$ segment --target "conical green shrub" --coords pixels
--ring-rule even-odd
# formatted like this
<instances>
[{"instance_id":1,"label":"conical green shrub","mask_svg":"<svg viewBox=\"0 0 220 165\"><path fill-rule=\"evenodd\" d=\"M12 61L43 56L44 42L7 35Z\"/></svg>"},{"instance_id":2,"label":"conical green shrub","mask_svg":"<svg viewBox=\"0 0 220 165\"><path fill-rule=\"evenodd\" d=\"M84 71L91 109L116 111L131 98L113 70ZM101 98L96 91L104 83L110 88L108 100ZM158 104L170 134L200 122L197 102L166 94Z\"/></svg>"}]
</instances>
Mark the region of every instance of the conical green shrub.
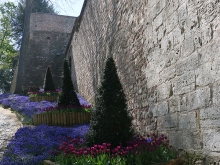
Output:
<instances>
[{"instance_id":1,"label":"conical green shrub","mask_svg":"<svg viewBox=\"0 0 220 165\"><path fill-rule=\"evenodd\" d=\"M126 100L124 92L118 76L116 67L113 58L108 58L104 71L103 80L102 80L100 88L98 89L98 93L96 105L96 109L93 114L90 123L90 129L86 137L86 142L89 147L95 144L109 143L113 146L116 146L120 144L124 144L132 138L134 134L132 127L132 117L128 115Z\"/></svg>"},{"instance_id":2,"label":"conical green shrub","mask_svg":"<svg viewBox=\"0 0 220 165\"><path fill-rule=\"evenodd\" d=\"M58 102L58 106L64 106L71 105L80 106L80 103L78 98L74 90L73 84L71 78L70 70L68 64L68 63L66 60L64 63L63 72L62 87L62 91L60 96L59 97Z\"/></svg>"},{"instance_id":3,"label":"conical green shrub","mask_svg":"<svg viewBox=\"0 0 220 165\"><path fill-rule=\"evenodd\" d=\"M48 67L46 73L44 83L44 91L56 91L55 85L53 79L52 74L50 68L51 67Z\"/></svg>"}]
</instances>

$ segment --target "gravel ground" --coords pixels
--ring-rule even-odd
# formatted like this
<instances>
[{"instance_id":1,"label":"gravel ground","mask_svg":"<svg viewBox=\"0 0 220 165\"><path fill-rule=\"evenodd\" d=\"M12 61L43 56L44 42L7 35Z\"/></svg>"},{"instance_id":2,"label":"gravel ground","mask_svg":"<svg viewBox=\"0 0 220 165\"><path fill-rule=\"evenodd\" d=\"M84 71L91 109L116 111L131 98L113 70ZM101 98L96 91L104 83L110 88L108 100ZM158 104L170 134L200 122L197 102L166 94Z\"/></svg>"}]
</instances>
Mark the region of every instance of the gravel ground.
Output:
<instances>
[{"instance_id":1,"label":"gravel ground","mask_svg":"<svg viewBox=\"0 0 220 165\"><path fill-rule=\"evenodd\" d=\"M15 114L10 111L10 109L5 109L1 107L0 108L0 161L2 157L2 156L7 145L11 138L13 137L17 130L18 129L23 126L21 122L20 122Z\"/></svg>"}]
</instances>

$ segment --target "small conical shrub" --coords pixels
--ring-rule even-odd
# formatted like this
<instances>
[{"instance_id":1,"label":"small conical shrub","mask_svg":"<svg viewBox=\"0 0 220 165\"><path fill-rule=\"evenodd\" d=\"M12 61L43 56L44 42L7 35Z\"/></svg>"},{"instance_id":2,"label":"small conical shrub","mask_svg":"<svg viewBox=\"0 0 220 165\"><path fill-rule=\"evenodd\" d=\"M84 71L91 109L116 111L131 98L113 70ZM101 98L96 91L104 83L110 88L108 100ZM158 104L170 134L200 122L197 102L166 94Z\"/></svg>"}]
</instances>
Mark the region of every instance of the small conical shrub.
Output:
<instances>
[{"instance_id":1,"label":"small conical shrub","mask_svg":"<svg viewBox=\"0 0 220 165\"><path fill-rule=\"evenodd\" d=\"M80 106L80 103L74 90L73 84L71 78L70 70L68 64L68 63L66 60L64 63L63 73L62 88L61 96L60 94L58 101L58 106L64 106L71 105Z\"/></svg>"},{"instance_id":2,"label":"small conical shrub","mask_svg":"<svg viewBox=\"0 0 220 165\"><path fill-rule=\"evenodd\" d=\"M118 76L115 64L113 58L109 58L106 63L105 69L104 71L103 80L99 89L98 88L98 93L96 105L96 109L93 114L90 123L90 129L86 137L86 142L89 147L95 144L109 143L113 146L116 146L120 144L125 145L127 141L128 141L133 137L132 120L128 113L127 108L126 100L124 92Z\"/></svg>"},{"instance_id":3,"label":"small conical shrub","mask_svg":"<svg viewBox=\"0 0 220 165\"><path fill-rule=\"evenodd\" d=\"M51 67L48 67L46 73L44 83L44 91L56 91L55 85L53 79L52 74L50 68Z\"/></svg>"}]
</instances>

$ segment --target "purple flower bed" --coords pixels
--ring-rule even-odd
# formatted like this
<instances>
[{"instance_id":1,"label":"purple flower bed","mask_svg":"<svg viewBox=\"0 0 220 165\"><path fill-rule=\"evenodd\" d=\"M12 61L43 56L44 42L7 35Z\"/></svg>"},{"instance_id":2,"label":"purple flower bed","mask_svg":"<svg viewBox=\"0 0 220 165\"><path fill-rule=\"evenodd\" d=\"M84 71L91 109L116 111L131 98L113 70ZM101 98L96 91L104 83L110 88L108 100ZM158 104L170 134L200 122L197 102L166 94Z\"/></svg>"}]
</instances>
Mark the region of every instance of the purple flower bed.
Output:
<instances>
[{"instance_id":1,"label":"purple flower bed","mask_svg":"<svg viewBox=\"0 0 220 165\"><path fill-rule=\"evenodd\" d=\"M43 160L49 158L53 158L54 155L51 155L50 152L59 146L62 142L75 137L84 137L89 128L89 124L85 125L78 125L70 128L50 126L44 125L37 126L33 128L29 127L20 128L16 133L14 137L10 142L7 147L7 151L5 151L3 158L0 162L1 165L36 165L41 164ZM15 94L0 94L0 103L4 107L8 107L15 111L24 116L24 124L32 120L34 114L39 112L39 110L44 109L51 107L55 107L58 103L54 102L43 101L39 102L30 102L28 96L22 96ZM90 105L82 96L79 98L81 105Z\"/></svg>"},{"instance_id":2,"label":"purple flower bed","mask_svg":"<svg viewBox=\"0 0 220 165\"><path fill-rule=\"evenodd\" d=\"M51 151L57 148L64 141L77 137L84 137L88 130L89 130L89 126L88 124L86 125L78 125L70 128L50 126L45 125L41 125L33 128L29 127L20 128L16 133L14 137L10 142L7 147L7 151L4 153L3 158L0 162L1 165L37 165L41 164L43 160L50 158L53 158L54 155L51 155Z\"/></svg>"},{"instance_id":3,"label":"purple flower bed","mask_svg":"<svg viewBox=\"0 0 220 165\"><path fill-rule=\"evenodd\" d=\"M19 95L15 94L1 94L0 97L0 104L1 104L5 107L10 107L10 106L13 102L14 101L13 98Z\"/></svg>"},{"instance_id":4,"label":"purple flower bed","mask_svg":"<svg viewBox=\"0 0 220 165\"><path fill-rule=\"evenodd\" d=\"M57 103L55 102L44 101L38 102L30 102L28 96L22 96L15 94L3 94L1 95L0 96L0 104L2 104L4 108L5 107L11 108L12 110L16 111L24 116L24 122L32 120L34 114L38 114L42 112L43 109L53 108L57 106ZM91 107L91 104L84 99L81 95L77 93L77 96L80 102L80 104L86 107Z\"/></svg>"},{"instance_id":5,"label":"purple flower bed","mask_svg":"<svg viewBox=\"0 0 220 165\"><path fill-rule=\"evenodd\" d=\"M22 96L14 94L9 95L5 94L4 96L0 95L0 104L2 104L4 108L5 107L9 107L13 110L16 111L24 117L24 123L30 123L32 119L34 114L36 113L41 109L47 108L50 107L55 107L57 103L55 102L42 101L40 102L30 102L28 96Z\"/></svg>"},{"instance_id":6,"label":"purple flower bed","mask_svg":"<svg viewBox=\"0 0 220 165\"><path fill-rule=\"evenodd\" d=\"M2 99L7 98L11 95L10 93L6 93L4 94L0 94L0 103Z\"/></svg>"}]
</instances>

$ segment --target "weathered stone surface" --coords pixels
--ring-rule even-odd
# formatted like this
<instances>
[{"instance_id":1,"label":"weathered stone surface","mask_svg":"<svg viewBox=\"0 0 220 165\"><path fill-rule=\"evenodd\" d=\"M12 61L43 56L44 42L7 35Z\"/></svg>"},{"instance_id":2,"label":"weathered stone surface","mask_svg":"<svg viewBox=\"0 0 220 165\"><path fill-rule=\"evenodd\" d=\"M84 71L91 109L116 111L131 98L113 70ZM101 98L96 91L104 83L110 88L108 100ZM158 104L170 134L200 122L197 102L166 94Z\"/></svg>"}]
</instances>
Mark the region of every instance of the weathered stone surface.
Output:
<instances>
[{"instance_id":1,"label":"weathered stone surface","mask_svg":"<svg viewBox=\"0 0 220 165\"><path fill-rule=\"evenodd\" d=\"M220 107L220 83L218 82L214 84L213 87L213 91L212 89L213 93L213 103L216 107Z\"/></svg>"},{"instance_id":2,"label":"weathered stone surface","mask_svg":"<svg viewBox=\"0 0 220 165\"><path fill-rule=\"evenodd\" d=\"M189 130L185 130L181 132L182 134L182 141L178 141L181 143L182 143L183 149L190 150L193 148L193 149L197 150L201 150L203 146L202 138L200 133L198 131L191 129L187 129Z\"/></svg>"},{"instance_id":3,"label":"weathered stone surface","mask_svg":"<svg viewBox=\"0 0 220 165\"><path fill-rule=\"evenodd\" d=\"M178 111L178 107L179 97L178 96L174 96L172 97L168 100L169 110L170 113L174 113Z\"/></svg>"},{"instance_id":4,"label":"weathered stone surface","mask_svg":"<svg viewBox=\"0 0 220 165\"><path fill-rule=\"evenodd\" d=\"M179 116L179 129L195 129L197 126L197 122L198 118L197 117L197 113L195 112L190 112L188 113L181 113Z\"/></svg>"},{"instance_id":5,"label":"weathered stone surface","mask_svg":"<svg viewBox=\"0 0 220 165\"><path fill-rule=\"evenodd\" d=\"M163 116L167 114L168 112L168 105L167 101L163 101L165 102L161 102L157 104L152 107L153 116Z\"/></svg>"},{"instance_id":6,"label":"weathered stone surface","mask_svg":"<svg viewBox=\"0 0 220 165\"><path fill-rule=\"evenodd\" d=\"M176 73L178 76L183 74L183 73L191 71L197 68L198 68L199 63L199 59L197 51L196 53L195 51L192 55L185 58L180 61L177 62L176 67Z\"/></svg>"},{"instance_id":7,"label":"weathered stone surface","mask_svg":"<svg viewBox=\"0 0 220 165\"><path fill-rule=\"evenodd\" d=\"M215 57L218 56L219 51L218 42L217 43L213 42L214 43L205 44L207 45L203 46L199 49L198 50L199 56L200 54L200 64L204 64L208 62L212 62L214 59L215 61Z\"/></svg>"},{"instance_id":8,"label":"weathered stone surface","mask_svg":"<svg viewBox=\"0 0 220 165\"><path fill-rule=\"evenodd\" d=\"M182 27L178 26L177 27L173 29L172 34L173 32L174 45L176 45L182 43L184 39L184 36L181 30L181 28Z\"/></svg>"},{"instance_id":9,"label":"weathered stone surface","mask_svg":"<svg viewBox=\"0 0 220 165\"><path fill-rule=\"evenodd\" d=\"M210 108L205 108L200 110L200 119L204 120L207 119L216 119L216 120L220 118L220 109L217 107L212 107Z\"/></svg>"},{"instance_id":10,"label":"weathered stone surface","mask_svg":"<svg viewBox=\"0 0 220 165\"><path fill-rule=\"evenodd\" d=\"M207 152L219 152L220 150L220 134L219 130L213 129L208 130L204 131L203 135L203 139L204 149L207 154L209 153Z\"/></svg>"},{"instance_id":11,"label":"weathered stone surface","mask_svg":"<svg viewBox=\"0 0 220 165\"><path fill-rule=\"evenodd\" d=\"M182 56L187 56L193 53L195 49L194 45L194 41L193 37L191 37L187 39L183 41L182 51L181 49Z\"/></svg>"},{"instance_id":12,"label":"weathered stone surface","mask_svg":"<svg viewBox=\"0 0 220 165\"><path fill-rule=\"evenodd\" d=\"M188 102L190 109L194 109L206 107L210 106L211 102L210 96L211 96L210 92L210 88L208 87L204 87L206 88L201 88L197 90L190 93L189 92L188 98Z\"/></svg>"},{"instance_id":13,"label":"weathered stone surface","mask_svg":"<svg viewBox=\"0 0 220 165\"><path fill-rule=\"evenodd\" d=\"M159 29L157 28L162 25L163 21L163 15L161 14L159 14L154 20L152 24L154 29L153 30Z\"/></svg>"},{"instance_id":14,"label":"weathered stone surface","mask_svg":"<svg viewBox=\"0 0 220 165\"><path fill-rule=\"evenodd\" d=\"M177 114L173 114L171 115L167 115L163 117L158 117L158 129L161 130L165 129L166 128L174 128L178 126L178 116Z\"/></svg>"},{"instance_id":15,"label":"weathered stone surface","mask_svg":"<svg viewBox=\"0 0 220 165\"><path fill-rule=\"evenodd\" d=\"M202 140L201 135L198 131L194 130L187 129L180 131L168 131L169 136L167 137L169 138L172 145L176 146L180 149L186 149L184 150L189 151L193 148L197 150L199 150L201 149L203 144L202 145Z\"/></svg>"},{"instance_id":16,"label":"weathered stone surface","mask_svg":"<svg viewBox=\"0 0 220 165\"><path fill-rule=\"evenodd\" d=\"M172 66L168 67L167 67L162 70L159 75L160 81L160 82L165 83L167 83L168 82L176 76L176 67ZM167 61L170 62L170 61L171 60Z\"/></svg>"},{"instance_id":17,"label":"weathered stone surface","mask_svg":"<svg viewBox=\"0 0 220 165\"><path fill-rule=\"evenodd\" d=\"M169 96L172 94L170 94L172 89L171 88L171 83L164 83L160 85L157 87L157 93L158 97L157 95L158 101L159 101L169 98Z\"/></svg>"},{"instance_id":18,"label":"weathered stone surface","mask_svg":"<svg viewBox=\"0 0 220 165\"><path fill-rule=\"evenodd\" d=\"M183 3L178 9L179 22L181 22L185 20L187 18L188 14L187 7L186 3Z\"/></svg>"},{"instance_id":19,"label":"weathered stone surface","mask_svg":"<svg viewBox=\"0 0 220 165\"><path fill-rule=\"evenodd\" d=\"M213 71L212 67L212 63L210 62L205 63L204 65L202 65L196 69L195 73L196 75L196 86L205 86L209 84L211 84L215 81L215 77L216 75L215 71Z\"/></svg>"},{"instance_id":20,"label":"weathered stone surface","mask_svg":"<svg viewBox=\"0 0 220 165\"><path fill-rule=\"evenodd\" d=\"M220 124L219 119L205 119L207 120L202 120L200 121L201 127L202 128L207 128L205 129L214 128L219 128L220 126Z\"/></svg>"},{"instance_id":21,"label":"weathered stone surface","mask_svg":"<svg viewBox=\"0 0 220 165\"><path fill-rule=\"evenodd\" d=\"M195 75L194 71L190 71L192 72L188 72L180 76L179 76L174 79L172 84L173 88L174 95L182 94L187 93L194 90L195 88Z\"/></svg>"},{"instance_id":22,"label":"weathered stone surface","mask_svg":"<svg viewBox=\"0 0 220 165\"><path fill-rule=\"evenodd\" d=\"M188 100L187 95L180 95L178 102L178 111L184 111L188 110Z\"/></svg>"}]
</instances>

